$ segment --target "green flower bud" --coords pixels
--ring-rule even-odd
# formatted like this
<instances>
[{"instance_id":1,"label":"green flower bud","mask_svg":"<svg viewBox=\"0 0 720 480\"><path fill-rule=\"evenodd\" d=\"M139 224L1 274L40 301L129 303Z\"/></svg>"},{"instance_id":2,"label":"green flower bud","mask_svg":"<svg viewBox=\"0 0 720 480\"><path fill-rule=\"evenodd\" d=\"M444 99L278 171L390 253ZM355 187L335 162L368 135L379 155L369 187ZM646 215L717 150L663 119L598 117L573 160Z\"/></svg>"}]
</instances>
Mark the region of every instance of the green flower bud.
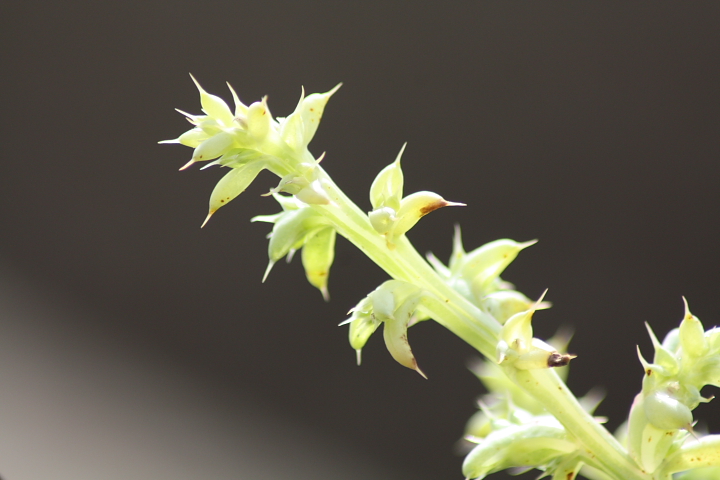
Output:
<instances>
[{"instance_id":1,"label":"green flower bud","mask_svg":"<svg viewBox=\"0 0 720 480\"><path fill-rule=\"evenodd\" d=\"M304 98L299 104L296 110L300 111L303 122L303 142L305 146L309 144L316 132L324 111L324 109L331 96L342 86L341 82L328 92L322 93L314 93Z\"/></svg>"},{"instance_id":2,"label":"green flower bud","mask_svg":"<svg viewBox=\"0 0 720 480\"><path fill-rule=\"evenodd\" d=\"M303 188L298 192L295 195L298 199L307 204L322 205L326 205L331 203L329 198L322 185L321 181L318 179L313 181L307 186Z\"/></svg>"},{"instance_id":3,"label":"green flower bud","mask_svg":"<svg viewBox=\"0 0 720 480\"><path fill-rule=\"evenodd\" d=\"M255 102L249 106L247 113L247 131L257 140L262 142L268 134L272 121L272 117L267 104L267 97L263 97L260 102Z\"/></svg>"},{"instance_id":4,"label":"green flower bud","mask_svg":"<svg viewBox=\"0 0 720 480\"><path fill-rule=\"evenodd\" d=\"M165 141L160 143L179 143L186 146L193 148L198 147L201 143L209 138L209 135L205 132L199 129L193 129L188 131L183 134L175 141Z\"/></svg>"},{"instance_id":5,"label":"green flower bud","mask_svg":"<svg viewBox=\"0 0 720 480\"><path fill-rule=\"evenodd\" d=\"M500 332L497 348L497 362L504 366L511 366L517 370L526 370L566 366L576 356L567 354L560 354L549 345L541 340L533 338L532 317L538 306L543 306L542 301L546 292L544 292L540 299L532 305L529 310L515 314L505 322Z\"/></svg>"},{"instance_id":6,"label":"green flower bud","mask_svg":"<svg viewBox=\"0 0 720 480\"><path fill-rule=\"evenodd\" d=\"M254 217L251 221L272 221L274 225L270 237L268 248L269 263L263 278L264 282L275 263L281 258L302 247L306 240L323 228L329 225L329 221L308 207L288 210L277 216L266 216Z\"/></svg>"},{"instance_id":7,"label":"green flower bud","mask_svg":"<svg viewBox=\"0 0 720 480\"><path fill-rule=\"evenodd\" d=\"M350 318L340 323L339 326L349 324L349 342L352 348L356 350L357 361L358 367L361 363L361 351L372 334L382 322L373 315L372 300L369 295L362 300L354 308L350 310L351 316Z\"/></svg>"},{"instance_id":8,"label":"green flower bud","mask_svg":"<svg viewBox=\"0 0 720 480\"><path fill-rule=\"evenodd\" d=\"M280 122L280 137L289 147L297 152L305 150L307 146L312 139L317 129L325 107L330 97L338 90L341 85L339 84L330 91L322 94L312 94L307 97L304 96L304 88L303 88L299 102L294 112L285 119L278 119Z\"/></svg>"},{"instance_id":9,"label":"green flower bud","mask_svg":"<svg viewBox=\"0 0 720 480\"><path fill-rule=\"evenodd\" d=\"M329 301L329 294L327 288L329 275L329 271L334 259L334 253L336 234L336 230L332 227L327 227L319 230L315 234L310 236L306 239L301 252L302 261L309 283L320 290L325 300Z\"/></svg>"},{"instance_id":10,"label":"green flower bud","mask_svg":"<svg viewBox=\"0 0 720 480\"><path fill-rule=\"evenodd\" d=\"M515 314L504 324L499 336L505 343L513 348L520 354L525 353L530 349L533 336L532 321L532 317L535 311L534 307L528 310ZM537 303L543 299L542 298Z\"/></svg>"},{"instance_id":11,"label":"green flower bud","mask_svg":"<svg viewBox=\"0 0 720 480\"><path fill-rule=\"evenodd\" d=\"M665 429L659 428L649 421L646 406L646 398L644 394L640 393L635 398L630 413L628 425L627 440L629 454L648 472L655 472L666 457L684 441L686 433L678 429Z\"/></svg>"},{"instance_id":12,"label":"green flower bud","mask_svg":"<svg viewBox=\"0 0 720 480\"><path fill-rule=\"evenodd\" d=\"M679 332L679 328L674 328L668 332L663 340L662 344L663 348L671 352L676 353L680 347Z\"/></svg>"},{"instance_id":13,"label":"green flower bud","mask_svg":"<svg viewBox=\"0 0 720 480\"><path fill-rule=\"evenodd\" d=\"M200 162L215 159L230 150L234 143L234 138L231 133L223 131L205 140L194 150L191 162Z\"/></svg>"},{"instance_id":14,"label":"green flower bud","mask_svg":"<svg viewBox=\"0 0 720 480\"><path fill-rule=\"evenodd\" d=\"M304 88L303 88L298 106L292 114L283 120L279 119L280 123L280 138L292 149L299 152L305 149L307 145L305 141L305 127L303 121L302 114L299 110L304 98Z\"/></svg>"},{"instance_id":15,"label":"green flower bud","mask_svg":"<svg viewBox=\"0 0 720 480\"><path fill-rule=\"evenodd\" d=\"M577 356L569 354L561 354L555 350L537 344L533 338L533 345L530 350L522 354L518 355L512 366L519 370L526 370L550 368L561 367L568 365L570 361Z\"/></svg>"},{"instance_id":16,"label":"green flower bud","mask_svg":"<svg viewBox=\"0 0 720 480\"><path fill-rule=\"evenodd\" d=\"M395 210L389 207L384 207L368 212L369 221L373 227L379 234L384 235L390 232L396 221Z\"/></svg>"},{"instance_id":17,"label":"green flower bud","mask_svg":"<svg viewBox=\"0 0 720 480\"><path fill-rule=\"evenodd\" d=\"M685 305L685 314L679 328L679 333L680 343L684 353L692 357L700 357L704 355L708 352L708 343L705 337L704 329L699 319L690 313L687 301L683 298Z\"/></svg>"},{"instance_id":18,"label":"green flower bud","mask_svg":"<svg viewBox=\"0 0 720 480\"><path fill-rule=\"evenodd\" d=\"M370 199L373 209L377 210L382 207L389 207L395 211L399 210L403 192L403 188L404 178L400 164L400 160L407 144L404 144L401 149L394 162L387 166L377 175L370 188Z\"/></svg>"},{"instance_id":19,"label":"green flower bud","mask_svg":"<svg viewBox=\"0 0 720 480\"><path fill-rule=\"evenodd\" d=\"M678 374L680 370L680 364L674 353L663 347L660 343L648 323L645 323L655 350L655 353L653 363L662 367L664 376L674 376Z\"/></svg>"},{"instance_id":20,"label":"green flower bud","mask_svg":"<svg viewBox=\"0 0 720 480\"><path fill-rule=\"evenodd\" d=\"M685 405L665 391L655 391L645 396L644 401L645 412L647 419L652 425L661 430L691 429L693 419L691 410Z\"/></svg>"}]
</instances>

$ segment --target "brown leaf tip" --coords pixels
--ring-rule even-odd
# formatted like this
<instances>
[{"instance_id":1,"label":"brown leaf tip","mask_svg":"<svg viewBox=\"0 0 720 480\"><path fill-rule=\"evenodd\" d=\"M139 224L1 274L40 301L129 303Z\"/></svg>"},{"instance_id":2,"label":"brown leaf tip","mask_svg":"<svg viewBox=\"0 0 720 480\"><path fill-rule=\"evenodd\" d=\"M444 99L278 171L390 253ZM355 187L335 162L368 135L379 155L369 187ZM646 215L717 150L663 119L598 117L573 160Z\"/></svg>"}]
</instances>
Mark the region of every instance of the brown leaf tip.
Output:
<instances>
[{"instance_id":1,"label":"brown leaf tip","mask_svg":"<svg viewBox=\"0 0 720 480\"><path fill-rule=\"evenodd\" d=\"M550 368L567 366L572 359L576 358L576 355L568 354L561 354L558 352L552 352L548 357L547 364Z\"/></svg>"}]
</instances>

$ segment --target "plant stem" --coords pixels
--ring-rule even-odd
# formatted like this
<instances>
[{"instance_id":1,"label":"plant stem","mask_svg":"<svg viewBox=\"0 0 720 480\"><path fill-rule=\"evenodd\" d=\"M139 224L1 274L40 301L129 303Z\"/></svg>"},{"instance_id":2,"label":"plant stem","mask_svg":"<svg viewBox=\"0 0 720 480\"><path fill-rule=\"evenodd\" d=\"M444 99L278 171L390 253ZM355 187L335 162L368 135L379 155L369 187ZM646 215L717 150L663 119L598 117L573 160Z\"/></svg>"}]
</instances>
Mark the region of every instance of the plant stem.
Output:
<instances>
[{"instance_id":1,"label":"plant stem","mask_svg":"<svg viewBox=\"0 0 720 480\"><path fill-rule=\"evenodd\" d=\"M312 205L314 209L332 221L338 232L356 246L395 279L410 282L427 290L437 299L425 305L432 317L492 361L496 361L496 347L501 326L493 317L483 312L444 282L404 236L398 239L394 248L389 247L385 239L374 230L366 214L343 193L321 167L317 166L317 174L332 202L330 205ZM586 450L583 455L590 465L596 466L620 480L648 480L652 476L641 471L617 440L585 411L552 368L533 370L515 370L514 379L518 385L529 393L560 421L571 435L575 437Z\"/></svg>"}]
</instances>

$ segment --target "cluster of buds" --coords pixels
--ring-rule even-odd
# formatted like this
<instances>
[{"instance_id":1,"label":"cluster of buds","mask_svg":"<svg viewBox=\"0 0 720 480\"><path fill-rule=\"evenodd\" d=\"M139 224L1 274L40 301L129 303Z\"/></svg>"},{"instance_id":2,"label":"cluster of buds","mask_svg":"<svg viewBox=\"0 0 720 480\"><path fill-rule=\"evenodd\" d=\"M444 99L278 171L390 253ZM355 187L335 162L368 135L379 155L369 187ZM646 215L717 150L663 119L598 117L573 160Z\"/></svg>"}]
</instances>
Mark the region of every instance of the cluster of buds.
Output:
<instances>
[{"instance_id":1,"label":"cluster of buds","mask_svg":"<svg viewBox=\"0 0 720 480\"><path fill-rule=\"evenodd\" d=\"M627 434L628 451L647 472L661 471L671 473L683 470L680 459L695 453L695 467L703 466L703 460L709 465L716 465L720 452L716 445L714 453L708 454L708 445L718 442L717 436L709 436L698 442L685 441L694 434L692 410L702 403L709 402L712 398L703 398L699 391L706 385L720 386L720 329L716 328L705 331L701 321L691 313L685 301L685 314L679 327L670 331L661 344L649 326L648 330L655 350L652 363L647 361L638 350L638 354L645 372L641 393L636 396L628 419Z\"/></svg>"},{"instance_id":2,"label":"cluster of buds","mask_svg":"<svg viewBox=\"0 0 720 480\"><path fill-rule=\"evenodd\" d=\"M273 215L259 216L254 217L251 221L260 221L274 224L273 229L269 236L268 252L269 262L262 281L264 281L275 263L286 255L289 262L296 251L301 248L302 263L309 283L319 289L326 301L329 300L328 286L329 271L334 259L334 252L336 233L334 226L324 217L296 197L282 195L275 193L273 195L283 208L282 212Z\"/></svg>"},{"instance_id":3,"label":"cluster of buds","mask_svg":"<svg viewBox=\"0 0 720 480\"><path fill-rule=\"evenodd\" d=\"M213 161L206 166L218 165L232 169L217 184L210 197L209 212L204 225L217 210L231 201L246 189L262 170L266 169L281 177L281 182L272 192L288 192L307 204L328 204L330 201L316 175L315 167L319 161L314 159L306 148L316 132L327 101L340 85L325 93L305 96L303 92L294 112L286 118L273 118L265 98L246 107L228 83L235 104L234 113L221 97L207 93L193 77L200 94L203 115L192 115L179 110L194 127L174 140L167 140L159 143L177 143L194 148L191 160L180 169L183 170L198 162Z\"/></svg>"},{"instance_id":4,"label":"cluster of buds","mask_svg":"<svg viewBox=\"0 0 720 480\"><path fill-rule=\"evenodd\" d=\"M548 414L541 404L509 378L499 364L486 360L471 366L471 370L476 374L489 392L478 399L479 411L471 417L466 426L464 447L474 445L466 456L463 466L463 472L468 479L484 478L490 473L509 468L523 470L538 469L554 479L574 479L584 464L581 448L575 440L553 416ZM584 409L591 415L603 397L596 391L592 391L579 400ZM547 341L560 349L565 349L570 336L559 334ZM557 369L561 378L565 379L569 370L567 366Z\"/></svg>"},{"instance_id":5,"label":"cluster of buds","mask_svg":"<svg viewBox=\"0 0 720 480\"><path fill-rule=\"evenodd\" d=\"M538 468L558 479L574 478L583 464L578 445L555 418L548 414L539 402L523 390L511 379L514 369L526 370L566 366L574 356L560 353L549 344L532 336L531 318L536 310L549 308L551 304L540 299L534 302L514 288L512 284L502 280L500 275L522 250L535 243L535 241L521 243L508 239L493 241L467 253L464 249L459 228L456 228L451 257L447 266L430 254L428 260L442 279L465 298L503 325L499 335L496 362L486 361L473 369L490 392L479 401L480 410L468 423L466 438L475 445L466 457L462 472L469 478L483 478L490 473L513 467L527 469ZM590 413L599 402L594 394L583 400ZM567 342L567 337L550 340L562 349ZM562 375L566 375L567 368L561 368Z\"/></svg>"},{"instance_id":6,"label":"cluster of buds","mask_svg":"<svg viewBox=\"0 0 720 480\"><path fill-rule=\"evenodd\" d=\"M440 277L450 286L471 302L496 319L500 324L504 324L511 316L528 310L534 303L516 289L512 284L501 279L500 275L516 257L520 251L536 243L536 241L519 243L509 239L501 239L483 245L468 253L463 246L460 229L456 226L453 244L453 250L447 267L432 254L428 254L428 260ZM535 303L535 309L548 308L551 304L547 302Z\"/></svg>"},{"instance_id":7,"label":"cluster of buds","mask_svg":"<svg viewBox=\"0 0 720 480\"><path fill-rule=\"evenodd\" d=\"M512 284L502 281L499 276L521 250L536 242L520 243L506 239L492 242L466 253L462 244L460 229L456 227L452 253L448 267L431 254L427 255L429 262L448 286L456 290L486 313L491 315L502 325L511 317L532 308L536 310L550 307L549 302L533 302L516 290ZM350 311L351 317L340 324L350 324L349 342L356 351L359 365L363 346L380 324L385 323L384 334L386 345L391 354L399 363L424 375L418 367L407 340L407 328L429 318L425 305L437 300L428 292L410 283L394 280L384 283L361 301ZM371 199L374 205L400 205L399 211L403 211L402 202L413 197L412 195L400 200L402 193L402 173L399 162L402 150L395 162L381 171L371 189ZM373 211L378 212L392 207L385 206ZM399 221L395 226L405 224ZM373 212L369 213L372 222ZM418 192L424 195L430 192Z\"/></svg>"}]
</instances>

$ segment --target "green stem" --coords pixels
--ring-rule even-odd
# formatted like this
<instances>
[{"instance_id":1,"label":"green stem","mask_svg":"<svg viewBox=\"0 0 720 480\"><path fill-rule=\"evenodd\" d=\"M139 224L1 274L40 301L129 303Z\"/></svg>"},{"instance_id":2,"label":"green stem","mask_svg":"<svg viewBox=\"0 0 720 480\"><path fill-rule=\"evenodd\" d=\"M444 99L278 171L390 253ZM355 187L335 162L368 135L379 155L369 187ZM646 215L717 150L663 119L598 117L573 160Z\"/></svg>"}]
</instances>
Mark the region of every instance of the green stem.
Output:
<instances>
[{"instance_id":1,"label":"green stem","mask_svg":"<svg viewBox=\"0 0 720 480\"><path fill-rule=\"evenodd\" d=\"M491 361L495 361L498 338L501 326L493 317L483 312L444 282L404 236L396 242L395 248L390 248L385 239L374 230L366 214L339 189L325 171L318 166L318 175L333 203L329 205L313 205L314 209L332 221L338 232L356 246L395 279L411 282L429 291L438 300L429 302L426 307L433 318L476 349ZM515 379L518 385L529 393L563 424L570 434L574 436L586 450L584 456L595 461L589 462L620 480L647 480L652 477L641 470L615 438L586 412L552 368L536 370L518 371Z\"/></svg>"}]
</instances>

